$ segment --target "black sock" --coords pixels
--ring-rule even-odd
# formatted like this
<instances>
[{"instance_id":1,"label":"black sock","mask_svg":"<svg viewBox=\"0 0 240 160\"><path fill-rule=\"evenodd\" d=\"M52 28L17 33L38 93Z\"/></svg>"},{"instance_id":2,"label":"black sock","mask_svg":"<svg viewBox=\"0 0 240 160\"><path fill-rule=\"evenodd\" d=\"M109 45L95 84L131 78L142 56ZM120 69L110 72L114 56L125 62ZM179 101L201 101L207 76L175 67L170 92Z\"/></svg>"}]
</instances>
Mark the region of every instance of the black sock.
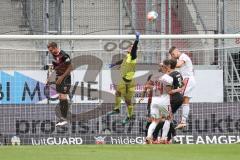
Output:
<instances>
[{"instance_id":1,"label":"black sock","mask_svg":"<svg viewBox=\"0 0 240 160\"><path fill-rule=\"evenodd\" d=\"M176 136L176 131L172 122L170 124L170 128L168 134L168 140L169 140L174 136Z\"/></svg>"},{"instance_id":2,"label":"black sock","mask_svg":"<svg viewBox=\"0 0 240 160\"><path fill-rule=\"evenodd\" d=\"M147 121L146 127L145 130L145 135L147 138L148 129L151 123L152 122Z\"/></svg>"},{"instance_id":3,"label":"black sock","mask_svg":"<svg viewBox=\"0 0 240 160\"><path fill-rule=\"evenodd\" d=\"M61 114L63 118L67 119L68 108L69 108L68 104L68 100L66 99L62 100L60 100L60 106Z\"/></svg>"},{"instance_id":4,"label":"black sock","mask_svg":"<svg viewBox=\"0 0 240 160\"><path fill-rule=\"evenodd\" d=\"M153 139L156 140L157 140L159 133L159 131L163 128L164 122L160 122L160 124L159 122L155 129L153 133Z\"/></svg>"}]
</instances>

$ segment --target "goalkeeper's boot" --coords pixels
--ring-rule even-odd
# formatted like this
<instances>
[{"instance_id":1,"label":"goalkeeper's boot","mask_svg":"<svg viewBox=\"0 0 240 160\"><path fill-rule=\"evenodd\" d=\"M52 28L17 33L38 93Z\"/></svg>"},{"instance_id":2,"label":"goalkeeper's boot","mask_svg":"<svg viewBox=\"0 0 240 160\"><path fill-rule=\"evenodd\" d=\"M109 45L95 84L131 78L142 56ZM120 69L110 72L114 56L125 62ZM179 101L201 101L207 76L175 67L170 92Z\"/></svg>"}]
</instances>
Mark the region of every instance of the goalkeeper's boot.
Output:
<instances>
[{"instance_id":1,"label":"goalkeeper's boot","mask_svg":"<svg viewBox=\"0 0 240 160\"><path fill-rule=\"evenodd\" d=\"M182 122L180 123L179 123L175 129L182 129L186 127L187 126L186 122Z\"/></svg>"},{"instance_id":2,"label":"goalkeeper's boot","mask_svg":"<svg viewBox=\"0 0 240 160\"><path fill-rule=\"evenodd\" d=\"M126 117L122 122L123 125L125 125L129 123L131 121L132 117Z\"/></svg>"},{"instance_id":3,"label":"goalkeeper's boot","mask_svg":"<svg viewBox=\"0 0 240 160\"><path fill-rule=\"evenodd\" d=\"M108 113L107 115L115 115L120 113L120 110L118 109L114 109L114 110Z\"/></svg>"}]
</instances>

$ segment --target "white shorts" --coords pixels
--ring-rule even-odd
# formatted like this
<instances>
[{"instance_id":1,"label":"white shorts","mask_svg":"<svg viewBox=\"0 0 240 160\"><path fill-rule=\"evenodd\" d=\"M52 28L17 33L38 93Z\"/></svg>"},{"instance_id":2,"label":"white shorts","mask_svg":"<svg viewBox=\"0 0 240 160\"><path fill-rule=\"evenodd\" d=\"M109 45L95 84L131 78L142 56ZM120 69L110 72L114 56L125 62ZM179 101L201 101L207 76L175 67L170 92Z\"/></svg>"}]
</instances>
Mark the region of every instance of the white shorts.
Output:
<instances>
[{"instance_id":1,"label":"white shorts","mask_svg":"<svg viewBox=\"0 0 240 160\"><path fill-rule=\"evenodd\" d=\"M191 98L193 95L193 91L196 85L196 82L194 77L187 77L189 78L184 78L184 81L186 81L186 86L184 90L183 89L183 94L186 98L187 97Z\"/></svg>"},{"instance_id":2,"label":"white shorts","mask_svg":"<svg viewBox=\"0 0 240 160\"><path fill-rule=\"evenodd\" d=\"M169 115L170 99L169 95L163 95L158 97L154 97L152 98L151 109L151 116L154 118L167 117Z\"/></svg>"}]
</instances>

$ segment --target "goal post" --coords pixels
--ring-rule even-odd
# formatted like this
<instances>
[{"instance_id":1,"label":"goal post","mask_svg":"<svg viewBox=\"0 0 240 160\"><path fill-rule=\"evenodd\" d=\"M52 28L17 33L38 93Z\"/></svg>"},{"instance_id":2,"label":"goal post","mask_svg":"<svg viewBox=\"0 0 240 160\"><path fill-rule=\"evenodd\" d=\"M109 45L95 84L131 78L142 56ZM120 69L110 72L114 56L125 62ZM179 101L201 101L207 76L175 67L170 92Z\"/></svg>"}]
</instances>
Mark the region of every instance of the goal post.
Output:
<instances>
[{"instance_id":1,"label":"goal post","mask_svg":"<svg viewBox=\"0 0 240 160\"><path fill-rule=\"evenodd\" d=\"M0 35L0 40L97 40L95 39L110 40L135 39L135 35ZM145 40L149 39L154 40L165 39L232 39L239 38L240 36L240 34L182 34L176 35L172 34L170 35L141 35L141 38L139 39L145 39Z\"/></svg>"},{"instance_id":2,"label":"goal post","mask_svg":"<svg viewBox=\"0 0 240 160\"><path fill-rule=\"evenodd\" d=\"M143 143L147 110L146 107L147 97L142 104L136 103L134 112L135 118L130 124L123 126L121 122L126 116L126 105L122 102L121 114L110 116L106 114L114 108L115 90L120 77L118 68L109 69L107 65L123 58L127 49L135 39L135 35L0 35L0 127L0 144L11 144L11 140L20 140L21 144L42 145L65 144L92 144L96 143L119 144L136 144ZM180 51L189 55L193 62L197 85L190 106L190 116L188 120L188 126L185 130L177 132L179 139L184 143L233 143L240 139L240 122L239 118L240 110L239 102L240 96L240 67L239 63L240 43L240 34L178 35L142 35L140 37L135 79L136 83L134 100L138 100L148 75L154 73L158 70L158 64L168 57L168 51L171 46L177 46ZM74 68L72 72L72 84L70 92L71 104L69 115L70 124L62 128L56 128L57 117L56 106L58 102L55 86L51 87L50 92L46 87L45 82L48 74L44 67L51 63L52 58L47 49L47 43L55 40L61 49L70 55ZM180 118L181 110L175 117L176 121Z\"/></svg>"}]
</instances>

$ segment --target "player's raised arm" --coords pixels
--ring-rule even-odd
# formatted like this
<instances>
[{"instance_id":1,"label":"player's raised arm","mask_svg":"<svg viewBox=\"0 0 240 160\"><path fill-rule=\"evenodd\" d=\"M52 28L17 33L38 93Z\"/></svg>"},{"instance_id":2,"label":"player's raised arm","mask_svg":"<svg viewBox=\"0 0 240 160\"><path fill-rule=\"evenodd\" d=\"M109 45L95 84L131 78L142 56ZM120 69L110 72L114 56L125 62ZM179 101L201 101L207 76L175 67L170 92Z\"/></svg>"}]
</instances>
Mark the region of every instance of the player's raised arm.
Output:
<instances>
[{"instance_id":1,"label":"player's raised arm","mask_svg":"<svg viewBox=\"0 0 240 160\"><path fill-rule=\"evenodd\" d=\"M130 50L131 56L131 60L135 60L137 57L137 50L138 46L137 48L140 36L140 33L138 32L136 32L136 38L132 47L131 52Z\"/></svg>"}]
</instances>

